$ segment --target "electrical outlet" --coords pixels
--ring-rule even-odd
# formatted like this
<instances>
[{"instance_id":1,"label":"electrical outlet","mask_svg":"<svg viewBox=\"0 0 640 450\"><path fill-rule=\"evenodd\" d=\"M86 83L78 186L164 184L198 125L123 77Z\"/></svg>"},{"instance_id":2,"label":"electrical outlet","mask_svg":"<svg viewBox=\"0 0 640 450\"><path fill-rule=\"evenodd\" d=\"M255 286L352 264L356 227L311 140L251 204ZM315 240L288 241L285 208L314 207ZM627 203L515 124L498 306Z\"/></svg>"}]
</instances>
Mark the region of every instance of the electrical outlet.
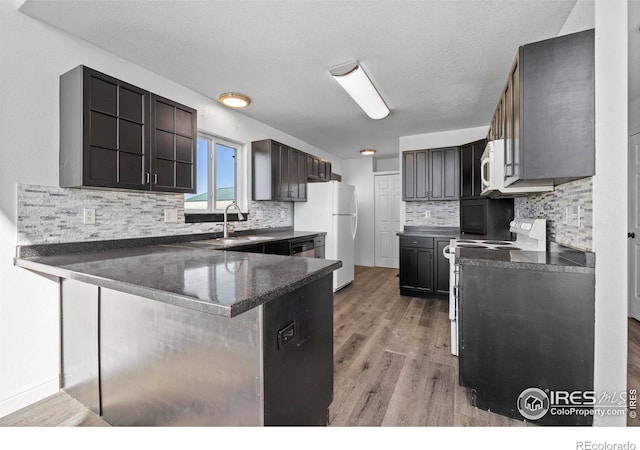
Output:
<instances>
[{"instance_id":1,"label":"electrical outlet","mask_svg":"<svg viewBox=\"0 0 640 450\"><path fill-rule=\"evenodd\" d=\"M286 212L285 210L281 210L280 215L281 219L285 219L286 217Z\"/></svg>"},{"instance_id":2,"label":"electrical outlet","mask_svg":"<svg viewBox=\"0 0 640 450\"><path fill-rule=\"evenodd\" d=\"M95 216L95 209L91 208L84 208L83 213L83 221L85 225L93 225L96 223Z\"/></svg>"},{"instance_id":3,"label":"electrical outlet","mask_svg":"<svg viewBox=\"0 0 640 450\"><path fill-rule=\"evenodd\" d=\"M425 213L425 218L431 218L431 212L430 210L426 210Z\"/></svg>"},{"instance_id":4,"label":"electrical outlet","mask_svg":"<svg viewBox=\"0 0 640 450\"><path fill-rule=\"evenodd\" d=\"M256 218L257 220L261 220L264 219L264 211L262 210L257 210L256 213Z\"/></svg>"},{"instance_id":5,"label":"electrical outlet","mask_svg":"<svg viewBox=\"0 0 640 450\"><path fill-rule=\"evenodd\" d=\"M178 222L177 213L177 209L173 209L167 208L168 209L164 209L164 222L167 223L176 223Z\"/></svg>"},{"instance_id":6,"label":"electrical outlet","mask_svg":"<svg viewBox=\"0 0 640 450\"><path fill-rule=\"evenodd\" d=\"M578 227L580 226L581 206L577 205L578 206L567 206L565 209L565 224L569 226L573 226Z\"/></svg>"}]
</instances>

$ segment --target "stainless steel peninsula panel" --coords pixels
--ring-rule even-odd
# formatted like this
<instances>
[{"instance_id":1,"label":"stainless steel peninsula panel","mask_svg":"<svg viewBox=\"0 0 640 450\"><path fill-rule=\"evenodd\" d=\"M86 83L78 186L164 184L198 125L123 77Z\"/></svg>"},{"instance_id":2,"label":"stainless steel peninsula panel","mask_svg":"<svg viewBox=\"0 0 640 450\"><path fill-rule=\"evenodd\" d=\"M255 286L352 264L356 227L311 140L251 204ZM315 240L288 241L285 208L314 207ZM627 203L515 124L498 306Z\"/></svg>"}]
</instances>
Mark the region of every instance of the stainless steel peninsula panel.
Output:
<instances>
[{"instance_id":1,"label":"stainless steel peninsula panel","mask_svg":"<svg viewBox=\"0 0 640 450\"><path fill-rule=\"evenodd\" d=\"M113 425L136 426L209 426L326 425L329 406L333 398L333 328L332 273L231 318L195 310L111 289L63 279L63 371L65 390ZM256 268L255 278L268 275Z\"/></svg>"},{"instance_id":2,"label":"stainless steel peninsula panel","mask_svg":"<svg viewBox=\"0 0 640 450\"><path fill-rule=\"evenodd\" d=\"M174 426L197 425L262 425L261 366L261 319L262 307L255 308L232 319L200 312L109 289L102 288L100 322L102 413L105 420L114 425L163 425Z\"/></svg>"},{"instance_id":3,"label":"stainless steel peninsula panel","mask_svg":"<svg viewBox=\"0 0 640 450\"><path fill-rule=\"evenodd\" d=\"M61 279L61 338L62 342L61 369L62 376L61 385L63 389L94 412L100 415L99 366L98 318L99 310L99 287L69 279Z\"/></svg>"}]
</instances>

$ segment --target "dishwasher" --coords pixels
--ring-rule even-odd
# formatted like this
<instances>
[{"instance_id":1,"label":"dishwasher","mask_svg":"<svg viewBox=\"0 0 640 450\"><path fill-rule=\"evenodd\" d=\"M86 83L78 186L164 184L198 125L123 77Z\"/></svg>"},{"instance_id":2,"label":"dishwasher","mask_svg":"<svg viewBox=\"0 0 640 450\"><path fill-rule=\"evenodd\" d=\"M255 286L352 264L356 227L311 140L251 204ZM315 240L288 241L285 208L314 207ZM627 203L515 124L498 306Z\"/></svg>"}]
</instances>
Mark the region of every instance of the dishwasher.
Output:
<instances>
[{"instance_id":1,"label":"dishwasher","mask_svg":"<svg viewBox=\"0 0 640 450\"><path fill-rule=\"evenodd\" d=\"M315 250L314 239L312 238L291 243L291 255L297 257L302 257L315 258Z\"/></svg>"}]
</instances>

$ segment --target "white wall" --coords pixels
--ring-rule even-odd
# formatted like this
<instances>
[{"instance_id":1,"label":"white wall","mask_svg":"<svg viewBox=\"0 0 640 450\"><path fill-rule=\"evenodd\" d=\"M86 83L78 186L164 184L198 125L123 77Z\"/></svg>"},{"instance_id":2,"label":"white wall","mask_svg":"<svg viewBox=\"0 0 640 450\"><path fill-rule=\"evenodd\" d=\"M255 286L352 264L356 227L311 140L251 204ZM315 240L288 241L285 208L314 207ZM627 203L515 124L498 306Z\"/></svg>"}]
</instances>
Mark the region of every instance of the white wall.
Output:
<instances>
[{"instance_id":1,"label":"white wall","mask_svg":"<svg viewBox=\"0 0 640 450\"><path fill-rule=\"evenodd\" d=\"M358 200L358 228L355 243L355 264L365 266L375 266L374 243L374 197L373 158L370 156L364 157L342 160L343 175L342 181L355 186Z\"/></svg>"},{"instance_id":2,"label":"white wall","mask_svg":"<svg viewBox=\"0 0 640 450\"><path fill-rule=\"evenodd\" d=\"M627 41L627 1L598 0L595 5L596 127L596 175L594 179L594 249L596 254L595 327L595 356L594 387L597 392L619 393L627 390L627 259L622 256L627 254L627 202L628 102ZM626 417L594 417L594 425L625 425Z\"/></svg>"},{"instance_id":3,"label":"white wall","mask_svg":"<svg viewBox=\"0 0 640 450\"><path fill-rule=\"evenodd\" d=\"M0 1L0 58L2 65L0 72L0 145L2 157L0 170L0 417L57 391L59 366L58 291L56 281L12 266L17 237L16 224L16 191L18 183L58 186L58 93L59 75L78 65L83 64L198 109L198 128L245 144L261 138L274 138L299 149L332 161L334 172L341 173L341 161L322 150L224 107L209 99L83 41L37 21L15 10L11 2ZM215 92L228 88L221 86Z\"/></svg>"},{"instance_id":4,"label":"white wall","mask_svg":"<svg viewBox=\"0 0 640 450\"><path fill-rule=\"evenodd\" d=\"M471 142L482 139L486 136L489 127L488 124L485 126L438 132L414 135L400 137L399 142L400 152L410 150L414 150L462 145Z\"/></svg>"}]
</instances>

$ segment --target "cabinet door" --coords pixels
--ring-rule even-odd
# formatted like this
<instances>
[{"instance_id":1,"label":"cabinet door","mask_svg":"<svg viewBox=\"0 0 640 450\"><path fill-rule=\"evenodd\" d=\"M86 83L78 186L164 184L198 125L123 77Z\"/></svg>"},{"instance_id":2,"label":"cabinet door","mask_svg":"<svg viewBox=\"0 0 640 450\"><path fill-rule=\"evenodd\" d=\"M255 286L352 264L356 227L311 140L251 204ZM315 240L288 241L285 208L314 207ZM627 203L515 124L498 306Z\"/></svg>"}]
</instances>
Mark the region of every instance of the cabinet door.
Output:
<instances>
[{"instance_id":1,"label":"cabinet door","mask_svg":"<svg viewBox=\"0 0 640 450\"><path fill-rule=\"evenodd\" d=\"M148 163L148 121L149 117L146 105L149 100L149 92L84 67L83 76L84 125L83 185L120 188L147 189L145 168Z\"/></svg>"},{"instance_id":2,"label":"cabinet door","mask_svg":"<svg viewBox=\"0 0 640 450\"><path fill-rule=\"evenodd\" d=\"M307 175L306 154L298 151L297 169L298 187L298 194L297 199L300 201L307 201Z\"/></svg>"},{"instance_id":3,"label":"cabinet door","mask_svg":"<svg viewBox=\"0 0 640 450\"><path fill-rule=\"evenodd\" d=\"M481 197L482 188L481 171L481 158L486 146L487 142L485 139L478 141L473 143L472 147L473 151L472 153L473 171L473 185L472 196L477 198Z\"/></svg>"},{"instance_id":4,"label":"cabinet door","mask_svg":"<svg viewBox=\"0 0 640 450\"><path fill-rule=\"evenodd\" d=\"M475 196L474 181L474 147L472 144L468 144L461 147L461 156L460 154L461 162L461 198L471 198Z\"/></svg>"},{"instance_id":5,"label":"cabinet door","mask_svg":"<svg viewBox=\"0 0 640 450\"><path fill-rule=\"evenodd\" d=\"M415 200L415 152L402 152L402 176L403 178L402 199L406 201L409 200Z\"/></svg>"},{"instance_id":6,"label":"cabinet door","mask_svg":"<svg viewBox=\"0 0 640 450\"><path fill-rule=\"evenodd\" d=\"M196 185L195 150L197 134L196 117L196 111L183 105L158 96L152 95L151 104L152 125L151 129L152 153L150 170L152 175L151 184L152 190L170 192L195 193Z\"/></svg>"},{"instance_id":7,"label":"cabinet door","mask_svg":"<svg viewBox=\"0 0 640 450\"><path fill-rule=\"evenodd\" d=\"M416 200L425 200L429 199L430 192L429 191L429 185L430 177L428 151L415 151L415 196Z\"/></svg>"},{"instance_id":8,"label":"cabinet door","mask_svg":"<svg viewBox=\"0 0 640 450\"><path fill-rule=\"evenodd\" d=\"M290 150L289 148L279 144L274 144L274 154L276 154L278 171L275 175L276 185L277 200L283 200L285 201L290 200L289 173L289 154Z\"/></svg>"},{"instance_id":9,"label":"cabinet door","mask_svg":"<svg viewBox=\"0 0 640 450\"><path fill-rule=\"evenodd\" d=\"M451 148L435 149L429 151L429 160L430 200L458 200L460 197L460 172L459 151L459 147L449 147Z\"/></svg>"},{"instance_id":10,"label":"cabinet door","mask_svg":"<svg viewBox=\"0 0 640 450\"><path fill-rule=\"evenodd\" d=\"M288 156L288 167L289 177L288 182L289 186L288 193L290 200L297 201L306 199L306 160L304 155L300 152L294 149L289 149Z\"/></svg>"},{"instance_id":11,"label":"cabinet door","mask_svg":"<svg viewBox=\"0 0 640 450\"><path fill-rule=\"evenodd\" d=\"M435 258L436 262L435 267L435 293L440 294L449 294L449 283L450 273L449 260L443 255L443 249L449 244L450 240L449 238L444 239L438 238L434 239L435 249Z\"/></svg>"},{"instance_id":12,"label":"cabinet door","mask_svg":"<svg viewBox=\"0 0 640 450\"><path fill-rule=\"evenodd\" d=\"M307 177L309 180L316 181L320 178L318 174L319 169L318 165L319 161L318 159L311 155L307 155Z\"/></svg>"},{"instance_id":13,"label":"cabinet door","mask_svg":"<svg viewBox=\"0 0 640 450\"><path fill-rule=\"evenodd\" d=\"M400 247L399 252L399 280L401 289L415 289L417 284L417 250L412 248L406 248Z\"/></svg>"},{"instance_id":14,"label":"cabinet door","mask_svg":"<svg viewBox=\"0 0 640 450\"><path fill-rule=\"evenodd\" d=\"M418 249L416 252L416 289L426 293L431 293L434 291L433 286L433 274L434 270L433 261L433 249Z\"/></svg>"}]
</instances>

